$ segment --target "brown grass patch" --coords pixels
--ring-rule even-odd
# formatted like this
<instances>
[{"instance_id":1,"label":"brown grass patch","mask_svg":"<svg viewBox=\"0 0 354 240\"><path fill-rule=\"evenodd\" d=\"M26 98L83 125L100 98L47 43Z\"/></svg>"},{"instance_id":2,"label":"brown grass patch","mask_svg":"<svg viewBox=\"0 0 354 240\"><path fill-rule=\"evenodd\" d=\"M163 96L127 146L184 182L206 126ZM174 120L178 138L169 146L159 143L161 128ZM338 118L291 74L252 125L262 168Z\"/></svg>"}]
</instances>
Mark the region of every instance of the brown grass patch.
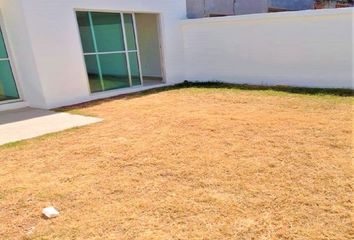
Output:
<instances>
[{"instance_id":1,"label":"brown grass patch","mask_svg":"<svg viewBox=\"0 0 354 240\"><path fill-rule=\"evenodd\" d=\"M74 109L85 114L97 116L106 119L100 123L0 148L0 239L270 239L353 239L352 211L353 174L352 161L352 109L353 97L307 96L267 91L250 91L226 89L203 89L189 88L171 90L153 94L137 95L85 104ZM61 211L60 217L53 220L42 219L40 211L50 203Z\"/></svg>"}]
</instances>

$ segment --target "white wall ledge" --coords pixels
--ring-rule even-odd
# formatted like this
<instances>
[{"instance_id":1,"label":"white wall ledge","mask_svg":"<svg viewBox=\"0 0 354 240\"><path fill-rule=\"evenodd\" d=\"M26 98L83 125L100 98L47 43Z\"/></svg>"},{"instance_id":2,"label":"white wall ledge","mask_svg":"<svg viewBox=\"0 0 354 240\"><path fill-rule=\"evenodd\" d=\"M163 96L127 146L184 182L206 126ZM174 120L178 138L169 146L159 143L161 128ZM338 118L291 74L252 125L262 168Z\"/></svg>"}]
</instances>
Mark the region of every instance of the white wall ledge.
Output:
<instances>
[{"instance_id":1,"label":"white wall ledge","mask_svg":"<svg viewBox=\"0 0 354 240\"><path fill-rule=\"evenodd\" d=\"M0 113L1 115L1 111L13 110L23 108L28 106L28 103L24 101L17 101L15 102L3 104L0 104Z\"/></svg>"}]
</instances>

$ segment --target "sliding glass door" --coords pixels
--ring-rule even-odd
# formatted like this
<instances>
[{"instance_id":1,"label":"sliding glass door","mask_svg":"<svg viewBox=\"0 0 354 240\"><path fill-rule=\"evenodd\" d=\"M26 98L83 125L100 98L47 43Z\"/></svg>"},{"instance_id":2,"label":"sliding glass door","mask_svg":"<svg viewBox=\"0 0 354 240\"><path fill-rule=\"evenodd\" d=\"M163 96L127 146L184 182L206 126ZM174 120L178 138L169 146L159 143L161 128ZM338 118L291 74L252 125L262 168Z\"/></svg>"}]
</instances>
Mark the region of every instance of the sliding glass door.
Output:
<instances>
[{"instance_id":1,"label":"sliding glass door","mask_svg":"<svg viewBox=\"0 0 354 240\"><path fill-rule=\"evenodd\" d=\"M0 30L0 104L6 101L9 101L19 99L19 95L13 74L8 54L6 48L3 36L1 29Z\"/></svg>"},{"instance_id":2,"label":"sliding glass door","mask_svg":"<svg viewBox=\"0 0 354 240\"><path fill-rule=\"evenodd\" d=\"M133 14L121 13L82 12L77 12L77 17L86 66L91 92L98 92L134 86L142 84L142 80L138 47L136 36L135 22Z\"/></svg>"}]
</instances>

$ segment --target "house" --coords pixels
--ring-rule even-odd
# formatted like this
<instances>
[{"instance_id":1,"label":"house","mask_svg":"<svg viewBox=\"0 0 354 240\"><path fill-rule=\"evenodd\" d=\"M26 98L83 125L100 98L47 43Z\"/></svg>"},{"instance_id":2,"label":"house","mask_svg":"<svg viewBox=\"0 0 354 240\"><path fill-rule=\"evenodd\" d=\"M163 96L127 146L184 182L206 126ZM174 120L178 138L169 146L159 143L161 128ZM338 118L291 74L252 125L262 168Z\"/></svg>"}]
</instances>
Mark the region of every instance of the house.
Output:
<instances>
[{"instance_id":1,"label":"house","mask_svg":"<svg viewBox=\"0 0 354 240\"><path fill-rule=\"evenodd\" d=\"M28 106L48 109L112 96L176 83L183 80L183 49L182 36L180 30L180 21L186 17L185 1L147 0L81 0L59 1L24 0L0 0L0 25L1 29L0 42L0 110L10 109Z\"/></svg>"},{"instance_id":2,"label":"house","mask_svg":"<svg viewBox=\"0 0 354 240\"><path fill-rule=\"evenodd\" d=\"M181 0L47 0L0 0L0 111L25 107L49 109L99 99L180 83L185 80L198 81L220 81L245 84L290 85L294 86L352 88L353 53L347 50L352 48L352 21L354 10L348 9L289 12L273 14L262 14L221 18L186 19L186 2ZM212 11L217 6L206 0L210 7L209 15L221 15L226 9L219 8ZM252 8L250 0L242 6Z\"/></svg>"}]
</instances>

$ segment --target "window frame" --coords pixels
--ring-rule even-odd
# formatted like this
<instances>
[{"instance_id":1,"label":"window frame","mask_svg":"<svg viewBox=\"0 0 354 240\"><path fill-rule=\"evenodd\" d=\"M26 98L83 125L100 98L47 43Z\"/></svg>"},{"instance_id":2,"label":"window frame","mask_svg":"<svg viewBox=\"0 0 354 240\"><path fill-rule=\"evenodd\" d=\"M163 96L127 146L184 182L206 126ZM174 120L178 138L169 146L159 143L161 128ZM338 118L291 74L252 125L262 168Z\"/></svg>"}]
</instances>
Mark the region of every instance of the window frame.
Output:
<instances>
[{"instance_id":1,"label":"window frame","mask_svg":"<svg viewBox=\"0 0 354 240\"><path fill-rule=\"evenodd\" d=\"M4 43L8 57L6 58L1 58L0 61L8 61L10 66L16 88L18 94L18 98L17 99L13 99L0 101L0 106L2 105L14 103L22 102L24 101L23 96L21 85L19 81L19 77L17 73L17 69L15 64L14 57L9 39L8 40L7 30L4 23L3 16L0 9L0 29L2 33L3 37Z\"/></svg>"},{"instance_id":2,"label":"window frame","mask_svg":"<svg viewBox=\"0 0 354 240\"><path fill-rule=\"evenodd\" d=\"M141 60L137 30L136 23L135 12L115 11L107 11L96 9L74 9L75 20L77 24L78 34L81 46L81 50L84 63L84 68L86 73L87 79L87 84L89 92L92 95L100 94L118 90L135 88L144 86L142 68L141 64ZM92 17L92 13L96 13L112 13L119 14L121 19L124 47L125 48L123 51L119 51L99 52L97 48L97 44L95 34ZM104 83L102 77L102 72L100 62L98 56L105 54L124 54L126 59L127 67L129 82L129 86L127 87L112 89L105 89ZM77 13L82 12L88 13L89 18L90 28L93 40L95 49L98 52L93 52L85 53L83 46L81 37L80 32L80 26L77 20ZM92 91L90 84L90 80L88 75L87 68L85 61L85 56L96 56L99 72L100 79L102 88L102 91ZM136 50L129 50L128 47L126 32L124 14L131 14L135 37ZM129 53L136 53L138 61L138 67L140 74L140 85L135 85L133 84L131 68L130 67L130 62Z\"/></svg>"}]
</instances>

